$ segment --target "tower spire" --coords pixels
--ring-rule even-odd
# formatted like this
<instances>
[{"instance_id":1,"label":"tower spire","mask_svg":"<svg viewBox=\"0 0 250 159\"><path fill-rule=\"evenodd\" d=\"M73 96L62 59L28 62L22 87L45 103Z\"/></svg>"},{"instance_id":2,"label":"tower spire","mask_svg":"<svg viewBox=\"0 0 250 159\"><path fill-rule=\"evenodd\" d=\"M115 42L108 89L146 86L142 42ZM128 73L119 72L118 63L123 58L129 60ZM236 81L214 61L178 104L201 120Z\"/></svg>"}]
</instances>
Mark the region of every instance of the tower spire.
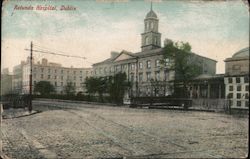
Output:
<instances>
[{"instance_id":1,"label":"tower spire","mask_svg":"<svg viewBox=\"0 0 250 159\"><path fill-rule=\"evenodd\" d=\"M152 10L152 0L151 2L151 12Z\"/></svg>"}]
</instances>

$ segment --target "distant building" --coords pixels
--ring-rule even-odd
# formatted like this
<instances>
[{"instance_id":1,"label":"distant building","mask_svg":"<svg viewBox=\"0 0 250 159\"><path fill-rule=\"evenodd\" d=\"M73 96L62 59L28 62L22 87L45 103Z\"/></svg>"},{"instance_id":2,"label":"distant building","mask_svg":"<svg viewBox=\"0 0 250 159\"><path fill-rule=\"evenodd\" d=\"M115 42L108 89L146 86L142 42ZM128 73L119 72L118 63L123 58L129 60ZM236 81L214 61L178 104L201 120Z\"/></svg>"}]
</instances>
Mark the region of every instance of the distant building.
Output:
<instances>
[{"instance_id":1,"label":"distant building","mask_svg":"<svg viewBox=\"0 0 250 159\"><path fill-rule=\"evenodd\" d=\"M161 33L159 33L158 28L159 19L157 17L156 13L151 9L144 20L144 33L141 34L141 52L134 53L124 50L120 52L111 52L111 57L101 62L93 64L94 76L99 77L104 76L108 76L113 75L119 72L124 72L127 74L128 80L132 82L132 87L129 92L129 96L162 96L171 95L173 92L173 83L169 82L176 79L177 74L174 70L170 69L170 64L172 61L172 59L166 59L166 65L163 67L160 61L163 59L164 50L161 45ZM194 53L190 53L192 57L191 60L196 63L202 68L202 72L207 74L214 75L216 71L216 61L212 59L201 56ZM169 39L164 41L165 44L169 42Z\"/></svg>"},{"instance_id":2,"label":"distant building","mask_svg":"<svg viewBox=\"0 0 250 159\"><path fill-rule=\"evenodd\" d=\"M230 99L230 107L234 109L249 109L249 47L241 50L237 52L230 58L225 59L225 63L226 67L225 72L225 76L224 80L226 91L226 95L227 99Z\"/></svg>"},{"instance_id":3,"label":"distant building","mask_svg":"<svg viewBox=\"0 0 250 159\"><path fill-rule=\"evenodd\" d=\"M13 76L11 75L10 74L8 69L6 68L5 70L4 68L1 74L1 95L11 94L12 92L12 80Z\"/></svg>"},{"instance_id":4,"label":"distant building","mask_svg":"<svg viewBox=\"0 0 250 159\"><path fill-rule=\"evenodd\" d=\"M32 69L32 86L34 90L34 85L40 81L49 81L55 88L57 94L64 94L64 87L68 84L66 83L72 82L76 89L76 93L79 92L84 92L84 84L85 78L91 76L92 72L92 68L83 68L63 67L61 64L49 62L48 61L47 59L43 58L42 60L36 63L33 60ZM27 61L21 63L21 64L14 67L14 78L15 76L13 83L15 83L16 92L25 94L29 93L29 83L30 67L29 58L27 58Z\"/></svg>"}]
</instances>

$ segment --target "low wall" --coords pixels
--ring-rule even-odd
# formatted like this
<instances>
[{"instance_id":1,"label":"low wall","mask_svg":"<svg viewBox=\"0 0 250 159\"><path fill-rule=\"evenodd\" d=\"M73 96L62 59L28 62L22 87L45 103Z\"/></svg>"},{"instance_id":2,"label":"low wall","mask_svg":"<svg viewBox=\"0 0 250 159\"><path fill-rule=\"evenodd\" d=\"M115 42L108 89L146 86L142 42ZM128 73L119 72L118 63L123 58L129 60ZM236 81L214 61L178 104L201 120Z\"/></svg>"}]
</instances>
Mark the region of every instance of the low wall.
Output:
<instances>
[{"instance_id":1,"label":"low wall","mask_svg":"<svg viewBox=\"0 0 250 159\"><path fill-rule=\"evenodd\" d=\"M224 99L192 99L192 108L203 110L210 110L218 112L228 112L229 110L229 104L228 100Z\"/></svg>"}]
</instances>

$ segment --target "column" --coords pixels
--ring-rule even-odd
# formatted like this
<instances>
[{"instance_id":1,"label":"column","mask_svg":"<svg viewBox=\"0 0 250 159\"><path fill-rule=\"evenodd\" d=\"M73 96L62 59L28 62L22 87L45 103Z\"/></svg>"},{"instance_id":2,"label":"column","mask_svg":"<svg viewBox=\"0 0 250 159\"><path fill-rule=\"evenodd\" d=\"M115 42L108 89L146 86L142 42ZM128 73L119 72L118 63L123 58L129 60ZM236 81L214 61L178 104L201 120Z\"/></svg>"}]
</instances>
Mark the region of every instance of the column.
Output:
<instances>
[{"instance_id":1,"label":"column","mask_svg":"<svg viewBox=\"0 0 250 159\"><path fill-rule=\"evenodd\" d=\"M219 99L221 99L221 84L219 84Z\"/></svg>"},{"instance_id":2,"label":"column","mask_svg":"<svg viewBox=\"0 0 250 159\"><path fill-rule=\"evenodd\" d=\"M207 94L207 98L210 98L210 89L211 87L209 83L208 82Z\"/></svg>"},{"instance_id":3,"label":"column","mask_svg":"<svg viewBox=\"0 0 250 159\"><path fill-rule=\"evenodd\" d=\"M201 97L200 96L200 85L198 83L197 88L197 98Z\"/></svg>"}]
</instances>

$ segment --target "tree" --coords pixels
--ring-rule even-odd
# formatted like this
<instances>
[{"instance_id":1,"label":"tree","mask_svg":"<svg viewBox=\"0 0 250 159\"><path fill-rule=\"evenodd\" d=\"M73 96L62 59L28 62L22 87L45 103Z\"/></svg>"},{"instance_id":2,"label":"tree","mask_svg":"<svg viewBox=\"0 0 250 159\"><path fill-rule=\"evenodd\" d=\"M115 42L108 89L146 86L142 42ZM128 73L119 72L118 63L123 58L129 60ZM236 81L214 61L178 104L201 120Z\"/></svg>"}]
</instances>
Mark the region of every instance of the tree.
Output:
<instances>
[{"instance_id":1,"label":"tree","mask_svg":"<svg viewBox=\"0 0 250 159\"><path fill-rule=\"evenodd\" d=\"M126 74L127 73L120 73L116 74L113 78L112 76L112 79L109 89L110 96L112 101L117 104L122 104L123 102L123 98L126 90L130 87L131 83L127 81Z\"/></svg>"},{"instance_id":2,"label":"tree","mask_svg":"<svg viewBox=\"0 0 250 159\"><path fill-rule=\"evenodd\" d=\"M191 53L191 46L188 42L184 43L185 42L176 42L168 41L164 48L164 60L161 61L165 64L169 66L169 68L175 71L175 85L177 81L178 82L182 82L183 84L183 90L181 90L182 94L179 95L186 97L187 95L187 81L197 76L201 73L201 67L195 59L193 53ZM174 90L175 88L175 93L177 93L176 86L176 84Z\"/></svg>"},{"instance_id":3,"label":"tree","mask_svg":"<svg viewBox=\"0 0 250 159\"><path fill-rule=\"evenodd\" d=\"M55 89L54 87L50 82L46 81L39 81L39 82L35 84L34 88L34 92L37 92L44 96L44 95L53 93L54 91L55 93Z\"/></svg>"},{"instance_id":4,"label":"tree","mask_svg":"<svg viewBox=\"0 0 250 159\"><path fill-rule=\"evenodd\" d=\"M64 92L68 95L74 95L75 93L76 88L75 87L72 82L68 82L66 86L64 86Z\"/></svg>"}]
</instances>

